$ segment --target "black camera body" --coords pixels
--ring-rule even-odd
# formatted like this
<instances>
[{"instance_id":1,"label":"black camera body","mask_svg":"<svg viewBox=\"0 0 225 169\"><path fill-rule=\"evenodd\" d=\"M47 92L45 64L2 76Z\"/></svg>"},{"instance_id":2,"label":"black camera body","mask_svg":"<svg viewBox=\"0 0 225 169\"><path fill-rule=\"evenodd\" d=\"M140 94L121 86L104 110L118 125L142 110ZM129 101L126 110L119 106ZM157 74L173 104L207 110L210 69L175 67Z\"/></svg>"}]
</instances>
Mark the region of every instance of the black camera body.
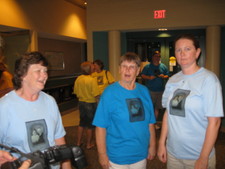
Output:
<instances>
[{"instance_id":1,"label":"black camera body","mask_svg":"<svg viewBox=\"0 0 225 169\"><path fill-rule=\"evenodd\" d=\"M19 152L22 156L20 158L12 162L8 162L3 164L0 169L17 169L22 165L23 161L27 159L31 159L32 163L29 169L50 169L50 165L53 164L66 160L71 160L72 165L76 168L78 169L82 169L86 167L87 165L86 159L83 152L81 148L77 146L60 145L58 146L54 146L49 148L43 152L39 151L34 152L32 153L26 154Z\"/></svg>"}]
</instances>

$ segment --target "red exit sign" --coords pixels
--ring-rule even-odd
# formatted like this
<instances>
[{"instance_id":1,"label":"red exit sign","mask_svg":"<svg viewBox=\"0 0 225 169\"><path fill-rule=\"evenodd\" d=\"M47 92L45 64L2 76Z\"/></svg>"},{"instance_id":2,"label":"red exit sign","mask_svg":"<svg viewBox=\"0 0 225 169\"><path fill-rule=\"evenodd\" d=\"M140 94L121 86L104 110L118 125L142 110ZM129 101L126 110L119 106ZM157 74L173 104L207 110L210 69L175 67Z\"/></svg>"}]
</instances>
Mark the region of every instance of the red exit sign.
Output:
<instances>
[{"instance_id":1,"label":"red exit sign","mask_svg":"<svg viewBox=\"0 0 225 169\"><path fill-rule=\"evenodd\" d=\"M154 13L154 19L160 19L165 18L166 10L155 10Z\"/></svg>"}]
</instances>

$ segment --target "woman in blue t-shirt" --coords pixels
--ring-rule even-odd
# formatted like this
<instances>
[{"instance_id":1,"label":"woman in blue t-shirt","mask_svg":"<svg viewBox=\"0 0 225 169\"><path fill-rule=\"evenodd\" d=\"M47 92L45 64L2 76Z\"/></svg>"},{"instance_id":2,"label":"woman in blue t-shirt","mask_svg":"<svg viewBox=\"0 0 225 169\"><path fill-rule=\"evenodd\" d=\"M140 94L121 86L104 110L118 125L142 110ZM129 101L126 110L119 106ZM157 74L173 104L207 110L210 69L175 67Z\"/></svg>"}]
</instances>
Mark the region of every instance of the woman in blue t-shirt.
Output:
<instances>
[{"instance_id":1,"label":"woman in blue t-shirt","mask_svg":"<svg viewBox=\"0 0 225 169\"><path fill-rule=\"evenodd\" d=\"M155 120L154 112L152 102L147 87L135 82L140 69L140 57L133 53L127 53L120 58L119 72L120 74L120 80L107 87L104 91L100 99L93 123L96 127L96 139L99 157L99 162L104 169L119 169L124 167L138 169L146 169L146 159L153 159L156 153L156 145L155 130L154 126Z\"/></svg>"}]
</instances>

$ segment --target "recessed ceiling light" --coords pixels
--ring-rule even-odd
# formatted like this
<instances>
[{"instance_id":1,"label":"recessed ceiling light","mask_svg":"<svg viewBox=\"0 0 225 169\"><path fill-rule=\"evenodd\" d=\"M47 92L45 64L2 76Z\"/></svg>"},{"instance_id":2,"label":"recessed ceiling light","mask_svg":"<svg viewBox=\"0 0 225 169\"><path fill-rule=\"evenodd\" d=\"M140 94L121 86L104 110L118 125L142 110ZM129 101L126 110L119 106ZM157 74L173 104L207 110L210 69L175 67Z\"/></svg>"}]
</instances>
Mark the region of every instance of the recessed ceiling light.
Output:
<instances>
[{"instance_id":1,"label":"recessed ceiling light","mask_svg":"<svg viewBox=\"0 0 225 169\"><path fill-rule=\"evenodd\" d=\"M167 28L159 28L158 31L167 31Z\"/></svg>"}]
</instances>

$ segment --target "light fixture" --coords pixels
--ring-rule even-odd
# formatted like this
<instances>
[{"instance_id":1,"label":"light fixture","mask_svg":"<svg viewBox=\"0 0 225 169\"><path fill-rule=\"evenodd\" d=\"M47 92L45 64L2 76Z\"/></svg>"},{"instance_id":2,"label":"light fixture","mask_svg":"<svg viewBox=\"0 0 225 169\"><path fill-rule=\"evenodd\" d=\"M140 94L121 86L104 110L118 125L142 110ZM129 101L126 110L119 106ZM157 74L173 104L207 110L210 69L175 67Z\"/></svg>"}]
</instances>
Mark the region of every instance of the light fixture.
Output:
<instances>
[{"instance_id":1,"label":"light fixture","mask_svg":"<svg viewBox=\"0 0 225 169\"><path fill-rule=\"evenodd\" d=\"M165 28L159 28L158 31L167 31L169 29Z\"/></svg>"}]
</instances>

